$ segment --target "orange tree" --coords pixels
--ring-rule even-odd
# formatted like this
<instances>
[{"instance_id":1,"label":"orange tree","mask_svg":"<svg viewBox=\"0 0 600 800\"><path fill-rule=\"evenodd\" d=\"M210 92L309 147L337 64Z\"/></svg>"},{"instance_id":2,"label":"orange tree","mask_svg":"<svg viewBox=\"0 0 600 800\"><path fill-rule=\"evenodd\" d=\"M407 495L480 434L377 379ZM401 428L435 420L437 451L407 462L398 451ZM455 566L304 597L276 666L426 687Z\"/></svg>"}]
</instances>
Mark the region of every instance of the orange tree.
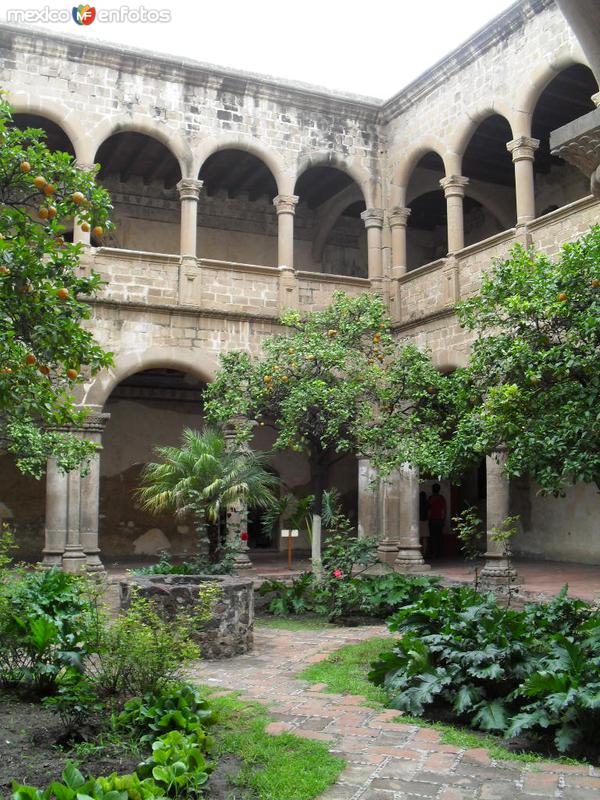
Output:
<instances>
[{"instance_id":1,"label":"orange tree","mask_svg":"<svg viewBox=\"0 0 600 800\"><path fill-rule=\"evenodd\" d=\"M455 373L456 431L449 441L449 457L457 469L504 444L507 451L507 472L511 477L530 476L540 485L542 492L560 494L570 484L578 482L600 483L600 226L596 226L579 240L564 245L556 259L517 245L507 260L496 264L483 278L480 293L457 308L461 324L476 334L469 366Z\"/></svg>"},{"instance_id":2,"label":"orange tree","mask_svg":"<svg viewBox=\"0 0 600 800\"><path fill-rule=\"evenodd\" d=\"M254 358L245 352L232 352L221 357L222 368L206 392L206 413L213 422L225 424L234 419L253 420L260 425L272 424L276 429L275 449L289 449L305 453L310 462L314 496L313 529L319 531L323 495L329 467L345 454L366 454L385 470L407 461L426 468L433 457L438 458L440 448L435 443L442 434L437 404L446 379L433 367L428 356L409 344L398 343L392 335L385 305L378 295L364 294L352 299L339 291L325 310L302 315L296 311L289 311L281 317L283 331L266 338L263 344L263 354ZM249 425L240 425L241 436L249 436Z\"/></svg>"},{"instance_id":3,"label":"orange tree","mask_svg":"<svg viewBox=\"0 0 600 800\"><path fill-rule=\"evenodd\" d=\"M110 356L96 344L91 333L82 323L90 317L90 308L84 299L93 295L101 285L100 276L78 274L81 246L64 241L65 222L74 219L85 230L92 228L99 237L109 225L110 200L106 191L95 184L94 171L85 172L78 169L69 154L50 151L46 145L44 131L34 129L20 130L13 125L9 104L0 97L0 435L2 446L14 454L21 470L40 477L48 456L54 455L63 469L73 469L93 451L94 446L58 429L80 423L84 415L75 405L74 390L79 383L110 363Z\"/></svg>"}]
</instances>

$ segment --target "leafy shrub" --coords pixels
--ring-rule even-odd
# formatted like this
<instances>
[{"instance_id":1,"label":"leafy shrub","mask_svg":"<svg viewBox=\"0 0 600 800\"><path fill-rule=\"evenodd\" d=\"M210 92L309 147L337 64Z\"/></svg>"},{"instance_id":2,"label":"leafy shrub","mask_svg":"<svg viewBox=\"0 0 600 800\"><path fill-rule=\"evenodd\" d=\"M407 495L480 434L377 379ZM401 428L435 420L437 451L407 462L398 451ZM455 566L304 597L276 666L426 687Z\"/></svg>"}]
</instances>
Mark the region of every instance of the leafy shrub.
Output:
<instances>
[{"instance_id":1,"label":"leafy shrub","mask_svg":"<svg viewBox=\"0 0 600 800\"><path fill-rule=\"evenodd\" d=\"M528 676L515 693L515 698L526 701L523 710L513 717L508 728L508 735L516 735L528 730L541 737L547 732L552 732L557 750L563 752L576 748L580 752L598 756L598 733L600 722L600 619L596 618L583 625L579 630L580 642L561 633L554 635L549 642L549 650L539 661L535 672Z\"/></svg>"},{"instance_id":2,"label":"leafy shrub","mask_svg":"<svg viewBox=\"0 0 600 800\"><path fill-rule=\"evenodd\" d=\"M26 573L18 570L12 574L4 574L0 587L0 683L24 683L40 696L51 694L56 690L59 677L68 667L83 673L87 660L96 650L98 635L97 617L93 590L86 580L55 569Z\"/></svg>"},{"instance_id":3,"label":"leafy shrub","mask_svg":"<svg viewBox=\"0 0 600 800\"><path fill-rule=\"evenodd\" d=\"M393 573L385 575L344 578L344 574L337 576L338 569L326 573L323 581L317 582L311 573L304 573L296 578L289 584L279 581L265 581L260 590L261 595L274 594L268 606L269 613L280 616L295 614L312 613L325 615L331 620L362 614L375 617L384 618L400 606L411 602L424 590L430 588L439 582L439 578L422 576L409 576Z\"/></svg>"},{"instance_id":4,"label":"leafy shrub","mask_svg":"<svg viewBox=\"0 0 600 800\"><path fill-rule=\"evenodd\" d=\"M412 604L400 609L388 622L389 629L403 634L391 652L385 653L374 664L369 677L375 684L384 686L391 695L391 705L415 715L451 716L476 728L503 733L513 736L528 730L539 739L552 738L559 752L594 747L598 756L597 730L600 723L600 618L587 603L566 598L566 588L549 603L530 604L521 612L498 605L493 595L482 596L469 587L427 590Z\"/></svg>"},{"instance_id":5,"label":"leafy shrub","mask_svg":"<svg viewBox=\"0 0 600 800\"><path fill-rule=\"evenodd\" d=\"M169 681L176 680L187 662L199 656L199 649L190 638L196 620L183 613L178 614L174 619L167 621L162 618L149 600L139 597L134 597L129 608L112 623L103 627L98 652L99 656L93 671L93 678L101 694L112 695L144 695L149 692L157 692Z\"/></svg>"},{"instance_id":6,"label":"leafy shrub","mask_svg":"<svg viewBox=\"0 0 600 800\"><path fill-rule=\"evenodd\" d=\"M95 778L91 777L86 780L79 770L72 764L68 764L62 774L62 781L53 782L45 791L33 787L19 784L14 782L12 800L49 800L54 797L58 800L129 800L160 800L165 797L163 790L152 779L141 780L136 774L120 776L113 774L107 777Z\"/></svg>"},{"instance_id":7,"label":"leafy shrub","mask_svg":"<svg viewBox=\"0 0 600 800\"><path fill-rule=\"evenodd\" d=\"M484 730L504 731L510 711L506 698L527 674L533 637L524 614L498 606L493 595L482 596L469 587L435 589L424 592L416 602L399 610L388 622L390 630L402 633L402 638L392 652L383 655L370 674L373 681L386 687L392 695L392 706L419 716L429 706L445 706L452 709L457 716Z\"/></svg>"},{"instance_id":8,"label":"leafy shrub","mask_svg":"<svg viewBox=\"0 0 600 800\"><path fill-rule=\"evenodd\" d=\"M200 732L186 735L175 729L157 738L152 744L152 754L135 770L141 779L152 778L163 790L166 795L177 798L191 798L201 796L203 786L208 779L209 767L203 755L204 737Z\"/></svg>"},{"instance_id":9,"label":"leafy shrub","mask_svg":"<svg viewBox=\"0 0 600 800\"><path fill-rule=\"evenodd\" d=\"M174 564L169 553L163 551L158 562L148 566L137 568L130 572L135 575L171 574L182 575L232 575L235 570L235 559L239 552L239 547L228 545L217 551L220 557L215 561L206 556L199 555L178 564Z\"/></svg>"},{"instance_id":10,"label":"leafy shrub","mask_svg":"<svg viewBox=\"0 0 600 800\"><path fill-rule=\"evenodd\" d=\"M157 692L134 698L125 703L123 710L115 718L115 726L119 729L135 732L141 736L141 740L145 741L172 730L177 730L184 733L196 733L213 721L213 713L199 689L189 684L169 683Z\"/></svg>"}]
</instances>

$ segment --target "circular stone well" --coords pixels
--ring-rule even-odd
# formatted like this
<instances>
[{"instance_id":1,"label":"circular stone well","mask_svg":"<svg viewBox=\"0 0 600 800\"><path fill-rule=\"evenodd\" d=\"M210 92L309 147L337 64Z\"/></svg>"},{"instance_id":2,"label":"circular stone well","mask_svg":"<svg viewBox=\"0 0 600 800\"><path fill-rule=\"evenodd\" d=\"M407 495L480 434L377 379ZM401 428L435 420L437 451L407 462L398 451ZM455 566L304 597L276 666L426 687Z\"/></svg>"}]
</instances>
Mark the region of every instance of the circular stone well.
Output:
<instances>
[{"instance_id":1,"label":"circular stone well","mask_svg":"<svg viewBox=\"0 0 600 800\"><path fill-rule=\"evenodd\" d=\"M212 660L223 659L250 651L253 645L254 605L254 589L252 579L234 576L172 575L158 575L132 576L121 582L121 608L127 608L131 601L132 589L136 590L138 595L152 601L161 617L167 620L173 619L179 611L184 611L193 615L198 599L199 586L203 583L218 584L220 594L213 606L211 616L194 635L194 640L200 645L202 658Z\"/></svg>"}]
</instances>

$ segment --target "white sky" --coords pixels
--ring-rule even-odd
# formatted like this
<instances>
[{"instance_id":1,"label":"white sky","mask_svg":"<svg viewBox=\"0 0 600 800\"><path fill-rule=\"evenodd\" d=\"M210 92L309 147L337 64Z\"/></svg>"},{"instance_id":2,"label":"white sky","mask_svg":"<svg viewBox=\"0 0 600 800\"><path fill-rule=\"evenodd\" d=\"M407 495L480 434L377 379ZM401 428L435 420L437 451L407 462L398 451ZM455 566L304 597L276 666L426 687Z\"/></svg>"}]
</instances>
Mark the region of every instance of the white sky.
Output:
<instances>
[{"instance_id":1,"label":"white sky","mask_svg":"<svg viewBox=\"0 0 600 800\"><path fill-rule=\"evenodd\" d=\"M79 38L98 39L300 81L369 96L387 98L394 94L511 4L509 0L326 0L165 0L129 0L122 4L113 0L89 2L97 11L127 6L131 8L166 9L171 10L171 23L102 23L98 19L89 26L78 26L73 21L44 25L48 32L68 33ZM0 20L5 22L9 9L27 9L36 13L45 8L71 12L72 4L56 0L1 0Z\"/></svg>"}]
</instances>

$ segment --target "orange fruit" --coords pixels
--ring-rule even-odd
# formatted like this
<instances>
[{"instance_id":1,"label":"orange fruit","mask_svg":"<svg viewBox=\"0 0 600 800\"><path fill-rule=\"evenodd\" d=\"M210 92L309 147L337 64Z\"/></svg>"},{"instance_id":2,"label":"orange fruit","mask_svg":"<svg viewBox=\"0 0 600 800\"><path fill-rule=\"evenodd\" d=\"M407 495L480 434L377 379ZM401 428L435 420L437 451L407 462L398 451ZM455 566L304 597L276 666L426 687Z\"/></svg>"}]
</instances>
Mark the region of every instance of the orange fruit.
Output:
<instances>
[{"instance_id":1,"label":"orange fruit","mask_svg":"<svg viewBox=\"0 0 600 800\"><path fill-rule=\"evenodd\" d=\"M57 211L56 207L52 206L51 205L48 209L48 217L49 219L53 219L57 215Z\"/></svg>"},{"instance_id":2,"label":"orange fruit","mask_svg":"<svg viewBox=\"0 0 600 800\"><path fill-rule=\"evenodd\" d=\"M594 288L598 288L596 287L600 286L600 280L595 278L591 280L591 286Z\"/></svg>"},{"instance_id":3,"label":"orange fruit","mask_svg":"<svg viewBox=\"0 0 600 800\"><path fill-rule=\"evenodd\" d=\"M31 168L30 162L24 161L20 163L20 171L24 173L26 173L30 172Z\"/></svg>"},{"instance_id":4,"label":"orange fruit","mask_svg":"<svg viewBox=\"0 0 600 800\"><path fill-rule=\"evenodd\" d=\"M85 197L82 192L77 191L73 193L72 198L75 204L80 205L85 199Z\"/></svg>"},{"instance_id":5,"label":"orange fruit","mask_svg":"<svg viewBox=\"0 0 600 800\"><path fill-rule=\"evenodd\" d=\"M47 182L43 176L37 176L34 180L34 184L37 188L41 190L45 187Z\"/></svg>"},{"instance_id":6,"label":"orange fruit","mask_svg":"<svg viewBox=\"0 0 600 800\"><path fill-rule=\"evenodd\" d=\"M1 267L0 268L0 275L8 275L10 274L10 270L7 267L3 266Z\"/></svg>"},{"instance_id":7,"label":"orange fruit","mask_svg":"<svg viewBox=\"0 0 600 800\"><path fill-rule=\"evenodd\" d=\"M81 228L83 232L88 232L90 231L90 227L88 223L84 222L81 224Z\"/></svg>"},{"instance_id":8,"label":"orange fruit","mask_svg":"<svg viewBox=\"0 0 600 800\"><path fill-rule=\"evenodd\" d=\"M566 301L567 299L567 295L565 292L561 292L558 296L558 300L562 302Z\"/></svg>"},{"instance_id":9,"label":"orange fruit","mask_svg":"<svg viewBox=\"0 0 600 800\"><path fill-rule=\"evenodd\" d=\"M337 330L335 329L330 329L327 331L327 335L331 338L335 337L337 334Z\"/></svg>"},{"instance_id":10,"label":"orange fruit","mask_svg":"<svg viewBox=\"0 0 600 800\"><path fill-rule=\"evenodd\" d=\"M69 297L69 291L66 287L61 287L57 292L58 299L65 300Z\"/></svg>"},{"instance_id":11,"label":"orange fruit","mask_svg":"<svg viewBox=\"0 0 600 800\"><path fill-rule=\"evenodd\" d=\"M70 380L74 380L78 377L78 373L76 369L71 368L67 370L67 376Z\"/></svg>"},{"instance_id":12,"label":"orange fruit","mask_svg":"<svg viewBox=\"0 0 600 800\"><path fill-rule=\"evenodd\" d=\"M99 225L96 225L92 230L93 235L99 238L103 235L104 231L103 227Z\"/></svg>"},{"instance_id":13,"label":"orange fruit","mask_svg":"<svg viewBox=\"0 0 600 800\"><path fill-rule=\"evenodd\" d=\"M36 357L32 354L28 354L25 360L28 365L34 365L38 362L37 361Z\"/></svg>"},{"instance_id":14,"label":"orange fruit","mask_svg":"<svg viewBox=\"0 0 600 800\"><path fill-rule=\"evenodd\" d=\"M55 192L55 188L52 184L47 184L43 187L43 191L46 196L50 196L51 195Z\"/></svg>"},{"instance_id":15,"label":"orange fruit","mask_svg":"<svg viewBox=\"0 0 600 800\"><path fill-rule=\"evenodd\" d=\"M49 218L49 208L43 206L39 208L38 215L41 219L45 220Z\"/></svg>"},{"instance_id":16,"label":"orange fruit","mask_svg":"<svg viewBox=\"0 0 600 800\"><path fill-rule=\"evenodd\" d=\"M50 371L49 367L45 365L40 365L38 368L39 372L44 375L49 375Z\"/></svg>"}]
</instances>

